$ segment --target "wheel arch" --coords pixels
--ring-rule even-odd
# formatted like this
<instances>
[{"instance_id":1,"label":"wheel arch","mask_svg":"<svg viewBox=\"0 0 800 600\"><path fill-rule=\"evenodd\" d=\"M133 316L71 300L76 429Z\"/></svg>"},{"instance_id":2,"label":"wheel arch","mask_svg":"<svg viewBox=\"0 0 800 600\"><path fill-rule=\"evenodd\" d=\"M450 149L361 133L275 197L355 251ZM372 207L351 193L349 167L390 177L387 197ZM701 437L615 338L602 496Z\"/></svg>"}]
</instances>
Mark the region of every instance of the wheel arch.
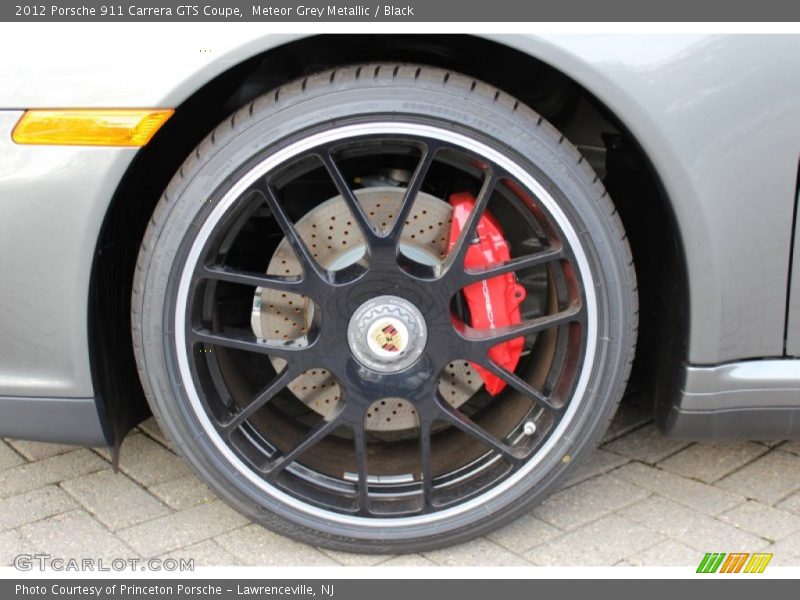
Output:
<instances>
[{"instance_id":1,"label":"wheel arch","mask_svg":"<svg viewBox=\"0 0 800 600\"><path fill-rule=\"evenodd\" d=\"M89 329L94 385L113 429L117 448L127 432L149 413L136 370L131 344L130 297L136 258L151 215L166 185L195 146L226 116L261 93L302 75L334 66L373 61L395 61L421 63L457 71L487 82L521 99L549 119L586 153L588 160L601 172L629 235L639 278L642 314L634 376L654 393L678 392L676 381L688 347L688 271L680 234L669 197L640 139L629 130L623 117L630 110L640 110L619 89L611 94L606 80L574 56L545 41L531 43L529 36L495 39L470 36L323 36L293 38L266 50L253 43L246 44L235 57L225 55L204 70L205 74L193 73L164 96L166 105L177 104L174 116L132 162L111 201L99 236L93 264L89 300ZM672 402L671 396L656 397L657 412L665 414ZM657 343L663 330L671 331L670 344ZM622 104L606 104L599 96L621 99ZM658 270L668 270L669 277L652 277ZM530 76L518 77L521 67Z\"/></svg>"}]
</instances>

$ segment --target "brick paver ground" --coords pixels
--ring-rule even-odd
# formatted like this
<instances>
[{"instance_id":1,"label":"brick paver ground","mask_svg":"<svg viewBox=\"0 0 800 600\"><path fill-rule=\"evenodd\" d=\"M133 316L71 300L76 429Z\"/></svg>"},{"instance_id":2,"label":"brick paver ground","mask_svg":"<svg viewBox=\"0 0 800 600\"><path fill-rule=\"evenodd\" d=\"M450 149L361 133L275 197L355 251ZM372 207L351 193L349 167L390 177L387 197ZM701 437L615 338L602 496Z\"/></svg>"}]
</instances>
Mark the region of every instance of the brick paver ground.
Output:
<instances>
[{"instance_id":1,"label":"brick paver ground","mask_svg":"<svg viewBox=\"0 0 800 600\"><path fill-rule=\"evenodd\" d=\"M634 404L623 404L600 448L583 462L560 492L506 528L466 544L419 555L391 557L347 554L306 546L254 525L223 503L184 466L151 418L124 442L119 474L114 474L106 451L11 440L0 441L0 565L9 565L17 553L41 552L63 557L167 557L194 558L197 565L609 565L695 566L706 551L774 551L773 565L800 565L800 442L688 443L664 438L653 425L651 415Z\"/></svg>"}]
</instances>

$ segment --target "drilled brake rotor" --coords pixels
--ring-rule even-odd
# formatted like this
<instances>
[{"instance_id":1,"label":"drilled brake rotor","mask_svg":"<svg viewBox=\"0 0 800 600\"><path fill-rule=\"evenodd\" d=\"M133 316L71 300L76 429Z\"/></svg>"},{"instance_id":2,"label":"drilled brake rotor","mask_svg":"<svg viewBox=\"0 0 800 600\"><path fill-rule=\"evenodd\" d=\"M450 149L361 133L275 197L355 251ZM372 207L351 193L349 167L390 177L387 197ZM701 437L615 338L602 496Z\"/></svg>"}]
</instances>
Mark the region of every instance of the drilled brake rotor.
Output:
<instances>
[{"instance_id":1,"label":"drilled brake rotor","mask_svg":"<svg viewBox=\"0 0 800 600\"><path fill-rule=\"evenodd\" d=\"M365 254L365 241L344 200L337 196L317 206L298 221L295 226L299 235L322 266L331 270L338 270L358 261ZM403 230L401 238L401 250L416 260L430 264L440 263L447 253L452 207L447 203L429 194L419 193ZM255 293L252 325L255 335L263 339L291 340L304 335L313 315L313 304L304 296L259 287ZM322 368L305 371L287 386L295 396L320 415L327 417L332 413L341 397L338 384L330 373ZM402 202L405 189L392 187L370 187L354 191L358 200L374 226L385 231L391 226ZM396 431L417 427L417 419L412 405L403 399L388 397L376 402L368 410L365 425L371 431ZM467 362L460 361L449 364L439 382L440 394L454 407L462 406L481 386L483 381ZM285 238L279 244L268 265L267 274L283 276L302 275L300 264ZM270 357L274 368L279 371L285 365L284 360Z\"/></svg>"}]
</instances>

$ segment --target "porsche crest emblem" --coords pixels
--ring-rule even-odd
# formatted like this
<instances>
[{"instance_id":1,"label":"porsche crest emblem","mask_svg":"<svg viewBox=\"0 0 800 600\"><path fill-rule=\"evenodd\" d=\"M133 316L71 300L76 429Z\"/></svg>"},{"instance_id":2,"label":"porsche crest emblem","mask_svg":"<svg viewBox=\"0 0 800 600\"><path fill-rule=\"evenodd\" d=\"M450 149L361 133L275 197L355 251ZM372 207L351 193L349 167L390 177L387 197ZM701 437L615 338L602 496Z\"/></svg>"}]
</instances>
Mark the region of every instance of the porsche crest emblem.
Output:
<instances>
[{"instance_id":1,"label":"porsche crest emblem","mask_svg":"<svg viewBox=\"0 0 800 600\"><path fill-rule=\"evenodd\" d=\"M397 328L390 322L386 322L375 329L372 335L375 342L385 351L394 353L402 351L405 342Z\"/></svg>"}]
</instances>

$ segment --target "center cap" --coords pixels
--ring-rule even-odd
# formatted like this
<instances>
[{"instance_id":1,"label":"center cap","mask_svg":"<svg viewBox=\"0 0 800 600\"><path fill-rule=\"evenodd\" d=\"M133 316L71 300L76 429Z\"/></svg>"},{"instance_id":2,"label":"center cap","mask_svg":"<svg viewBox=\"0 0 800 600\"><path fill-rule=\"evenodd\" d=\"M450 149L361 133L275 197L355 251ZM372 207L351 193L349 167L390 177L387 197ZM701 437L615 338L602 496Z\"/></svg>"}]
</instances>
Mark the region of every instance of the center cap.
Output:
<instances>
[{"instance_id":1,"label":"center cap","mask_svg":"<svg viewBox=\"0 0 800 600\"><path fill-rule=\"evenodd\" d=\"M403 370L415 362L423 352L427 338L427 328L421 312L411 303L399 297L387 295L371 299L360 306L353 315L348 326L348 343L355 358L363 365L380 372L395 372Z\"/></svg>"}]
</instances>

